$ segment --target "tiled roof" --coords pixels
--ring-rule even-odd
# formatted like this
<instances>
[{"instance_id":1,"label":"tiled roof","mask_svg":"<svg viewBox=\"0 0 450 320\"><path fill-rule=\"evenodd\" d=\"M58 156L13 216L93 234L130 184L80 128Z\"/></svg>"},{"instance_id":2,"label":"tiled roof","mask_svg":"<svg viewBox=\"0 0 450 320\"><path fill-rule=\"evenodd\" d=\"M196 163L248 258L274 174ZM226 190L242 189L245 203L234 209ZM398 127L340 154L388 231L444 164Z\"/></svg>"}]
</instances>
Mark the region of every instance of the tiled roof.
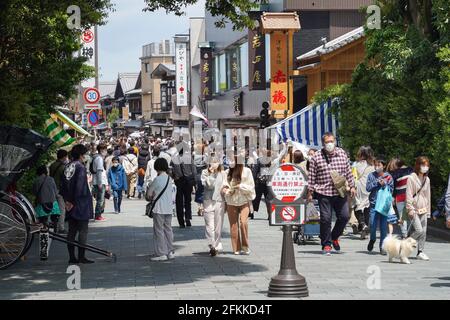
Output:
<instances>
[{"instance_id":1,"label":"tiled roof","mask_svg":"<svg viewBox=\"0 0 450 320\"><path fill-rule=\"evenodd\" d=\"M103 97L110 95L109 96L113 97L115 92L116 82L114 81L107 81L103 82L99 82L99 88L100 96Z\"/></svg>"},{"instance_id":2,"label":"tiled roof","mask_svg":"<svg viewBox=\"0 0 450 320\"><path fill-rule=\"evenodd\" d=\"M330 41L325 44L314 49L298 57L297 56L297 60L303 60L322 55L330 53L344 46L361 38L365 35L364 31L364 27L360 27L353 30L335 39Z\"/></svg>"},{"instance_id":3,"label":"tiled roof","mask_svg":"<svg viewBox=\"0 0 450 320\"><path fill-rule=\"evenodd\" d=\"M139 75L139 73L119 73L118 78L123 91L125 93L135 88L136 83Z\"/></svg>"}]
</instances>

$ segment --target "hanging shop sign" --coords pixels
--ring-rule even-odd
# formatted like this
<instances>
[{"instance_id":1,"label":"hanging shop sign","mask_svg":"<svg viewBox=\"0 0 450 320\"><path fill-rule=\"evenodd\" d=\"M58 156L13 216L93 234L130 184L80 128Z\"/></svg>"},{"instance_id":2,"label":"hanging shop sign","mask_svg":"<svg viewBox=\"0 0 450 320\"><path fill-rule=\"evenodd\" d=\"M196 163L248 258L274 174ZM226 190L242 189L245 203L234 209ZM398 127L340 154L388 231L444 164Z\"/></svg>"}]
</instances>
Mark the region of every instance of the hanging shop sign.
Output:
<instances>
[{"instance_id":1,"label":"hanging shop sign","mask_svg":"<svg viewBox=\"0 0 450 320\"><path fill-rule=\"evenodd\" d=\"M239 92L241 93L234 95L233 100L234 114L237 116L243 115L243 92Z\"/></svg>"},{"instance_id":2,"label":"hanging shop sign","mask_svg":"<svg viewBox=\"0 0 450 320\"><path fill-rule=\"evenodd\" d=\"M212 48L200 48L201 60L201 95L204 100L212 100L212 90L213 92L212 86L213 82L212 81Z\"/></svg>"},{"instance_id":3,"label":"hanging shop sign","mask_svg":"<svg viewBox=\"0 0 450 320\"><path fill-rule=\"evenodd\" d=\"M177 106L181 107L182 106L187 106L188 102L187 82L187 68L188 64L187 57L187 47L186 43L180 42L182 43L176 43L176 86Z\"/></svg>"},{"instance_id":4,"label":"hanging shop sign","mask_svg":"<svg viewBox=\"0 0 450 320\"><path fill-rule=\"evenodd\" d=\"M96 68L96 44L97 40L96 38L95 27L92 27L83 31L81 34L81 41L82 47L80 51L80 55L88 60L84 63L87 65ZM95 87L95 77L84 80L81 84L82 87L87 88Z\"/></svg>"},{"instance_id":5,"label":"hanging shop sign","mask_svg":"<svg viewBox=\"0 0 450 320\"><path fill-rule=\"evenodd\" d=\"M248 63L249 67L249 90L266 90L266 73L265 50L265 36L261 32L259 28L249 29L248 36L249 41L248 46L248 55L249 59Z\"/></svg>"},{"instance_id":6,"label":"hanging shop sign","mask_svg":"<svg viewBox=\"0 0 450 320\"><path fill-rule=\"evenodd\" d=\"M275 118L285 118L285 111L289 111L289 99L288 82L289 78L288 61L288 34L280 31L276 31L271 34L270 42L271 50L271 83L270 87L271 97L271 110L275 112Z\"/></svg>"}]
</instances>

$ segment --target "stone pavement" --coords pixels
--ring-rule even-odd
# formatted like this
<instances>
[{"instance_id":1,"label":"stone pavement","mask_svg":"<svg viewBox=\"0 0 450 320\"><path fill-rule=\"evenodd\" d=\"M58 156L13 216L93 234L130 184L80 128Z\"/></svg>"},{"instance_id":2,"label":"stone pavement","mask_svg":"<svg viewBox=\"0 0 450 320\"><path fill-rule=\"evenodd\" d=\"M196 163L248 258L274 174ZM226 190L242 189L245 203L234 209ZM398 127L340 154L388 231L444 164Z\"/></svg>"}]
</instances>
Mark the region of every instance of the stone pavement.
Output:
<instances>
[{"instance_id":1,"label":"stone pavement","mask_svg":"<svg viewBox=\"0 0 450 320\"><path fill-rule=\"evenodd\" d=\"M116 263L105 257L88 252L88 257L95 259L96 263L91 265L81 265L81 290L69 290L66 283L70 274L66 273L68 259L65 244L53 242L49 260L44 262L39 260L36 240L26 258L6 270L0 271L0 299L193 299L197 300L216 299L268 299L266 294L270 278L278 273L280 260L282 235L279 227L269 227L265 213L258 213L256 219L250 221L249 231L252 254L248 256L233 256L231 248L228 219L225 219L224 242L225 253L213 258L208 255L204 233L203 218L197 216L194 208L193 227L184 229L177 228L176 218L173 222L175 238L176 260L163 262L149 262L149 256L152 252L152 220L144 215L145 201L125 200L123 204L124 214L104 214L109 221L90 223L89 243L116 253L118 258ZM450 243L435 239L428 239L426 250L432 261L425 262L412 259L412 266L395 263L387 263L387 258L378 254L368 254L365 249L368 243L348 234L341 239L342 253L327 257L321 255L320 244L317 238L305 246L295 246L297 269L307 280L311 299L450 299ZM367 283L372 267L381 272L379 289L368 289ZM112 201L108 201L107 212L111 212Z\"/></svg>"}]
</instances>

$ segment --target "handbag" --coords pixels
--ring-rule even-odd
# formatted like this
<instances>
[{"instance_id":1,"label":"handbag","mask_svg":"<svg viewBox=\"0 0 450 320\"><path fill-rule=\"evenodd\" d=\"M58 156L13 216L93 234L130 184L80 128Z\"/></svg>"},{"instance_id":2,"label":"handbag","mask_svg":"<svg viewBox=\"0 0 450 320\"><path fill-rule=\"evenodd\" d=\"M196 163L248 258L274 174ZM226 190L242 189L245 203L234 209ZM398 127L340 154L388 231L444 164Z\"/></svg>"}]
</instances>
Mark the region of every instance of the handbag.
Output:
<instances>
[{"instance_id":1,"label":"handbag","mask_svg":"<svg viewBox=\"0 0 450 320\"><path fill-rule=\"evenodd\" d=\"M146 211L145 216L146 214L149 218L153 218L153 210L156 203L160 198L166 190L170 180L170 177L168 177L167 180L165 187L163 189L157 197L156 199L152 200L150 200L148 204L146 206ZM147 191L146 193L146 198L147 196Z\"/></svg>"},{"instance_id":2,"label":"handbag","mask_svg":"<svg viewBox=\"0 0 450 320\"><path fill-rule=\"evenodd\" d=\"M334 170L330 172L330 173L334 187L335 187L340 197L345 198L345 197L347 193L348 185L346 177L345 177L337 172L337 171ZM321 152L326 161L326 162L329 166L330 162L330 161L326 153L322 148Z\"/></svg>"},{"instance_id":3,"label":"handbag","mask_svg":"<svg viewBox=\"0 0 450 320\"><path fill-rule=\"evenodd\" d=\"M393 197L391 193L387 187L386 186L384 187L378 191L377 196L375 207L375 211L385 216L388 216L392 205L393 199Z\"/></svg>"}]
</instances>

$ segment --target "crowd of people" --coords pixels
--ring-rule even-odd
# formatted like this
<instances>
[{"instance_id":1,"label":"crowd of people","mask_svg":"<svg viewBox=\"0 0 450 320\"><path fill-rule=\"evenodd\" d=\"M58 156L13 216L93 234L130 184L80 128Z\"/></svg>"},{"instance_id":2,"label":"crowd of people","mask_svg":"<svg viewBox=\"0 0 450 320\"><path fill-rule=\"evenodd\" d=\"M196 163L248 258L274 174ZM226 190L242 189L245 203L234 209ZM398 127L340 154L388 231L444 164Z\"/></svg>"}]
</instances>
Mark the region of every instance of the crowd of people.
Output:
<instances>
[{"instance_id":1,"label":"crowd of people","mask_svg":"<svg viewBox=\"0 0 450 320\"><path fill-rule=\"evenodd\" d=\"M202 141L191 148L189 143L168 138L145 137L134 139L125 135L115 138L105 138L88 144L78 143L69 152L62 150L57 151L57 160L48 166L39 166L33 190L36 196L36 215L44 225L52 223L57 232L67 235L69 241L87 242L89 220L104 221L105 200L112 197L115 214L123 214L122 199L124 195L129 199L146 199L150 203L142 209L153 218L154 253L151 257L152 261L174 260L172 217L176 216L180 229L192 227L192 194L198 206L197 215L204 217L206 245L212 257L224 251L221 234L226 213L230 225L231 247L235 255L250 255L249 219L253 219L258 214L263 196L267 211L270 215L273 196L270 190L271 173L282 163L294 163L302 169L308 179L307 201L318 201L320 212L320 239L324 255L331 255L333 249L338 252L342 249L339 241L348 223L363 241L369 236L367 251L372 252L376 242L378 228L380 232L379 243L380 253L384 255L383 242L388 234L397 234L402 238L411 237L418 241L417 259L430 260L424 251L427 229L427 217L447 213L447 225L450 229L450 183L435 212L431 213L431 197L429 173L430 163L428 158L423 156L416 158L414 167L408 167L402 159L397 158L387 161L380 156L376 157L369 146L362 146L356 156L356 161L352 163L348 154L336 145L334 134L326 133L322 138L323 149L318 150L310 149L306 154L289 143L285 144L283 150L276 154L269 148L262 148L258 154L247 151L242 153L235 152L223 157L207 151L207 141ZM85 250L80 248L76 257L75 246L68 244L69 263L93 263L85 255ZM333 211L337 217L332 227Z\"/></svg>"}]
</instances>

